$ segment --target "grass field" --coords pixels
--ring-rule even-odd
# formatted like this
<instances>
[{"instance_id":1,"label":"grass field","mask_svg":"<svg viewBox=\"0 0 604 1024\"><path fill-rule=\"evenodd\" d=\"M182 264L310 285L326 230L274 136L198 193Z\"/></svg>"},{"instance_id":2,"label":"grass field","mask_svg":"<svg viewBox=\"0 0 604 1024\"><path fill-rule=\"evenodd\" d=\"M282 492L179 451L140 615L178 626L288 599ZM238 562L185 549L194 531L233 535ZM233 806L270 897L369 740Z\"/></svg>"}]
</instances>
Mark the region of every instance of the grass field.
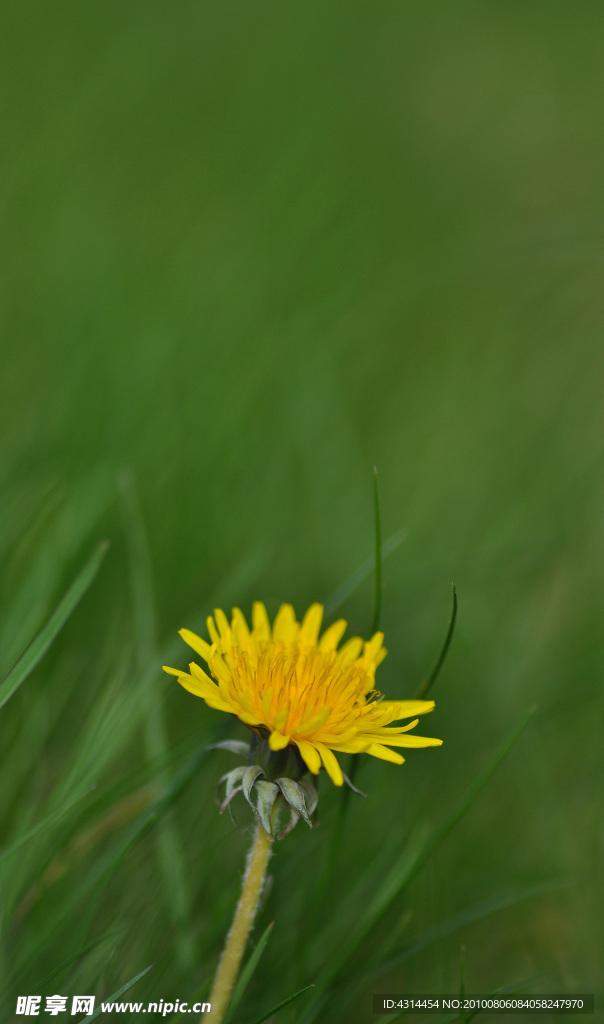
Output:
<instances>
[{"instance_id":1,"label":"grass field","mask_svg":"<svg viewBox=\"0 0 604 1024\"><path fill-rule=\"evenodd\" d=\"M189 660L177 629L201 631L211 608L292 602L299 615L315 600L366 636L372 619L373 465L379 468L384 542L382 623L389 652L377 680L387 697L412 698L436 659L448 626L453 580L460 598L457 628L425 733L443 738L443 748L411 751L402 768L360 755L355 780L368 798L349 798L321 777L318 829L301 824L274 850L271 887L256 923L250 953L275 923L231 1024L252 1024L301 988L316 985L273 1016L277 1024L366 1024L372 1017L372 992L458 992L464 945L466 991L592 992L604 999L602 677L604 647L603 382L604 74L600 5L492 3L240 3L50 4L25 0L0 11L1 169L0 650L2 1018L11 1021L19 994L45 996L95 993L98 1006L151 966L123 999L172 1001L206 997L238 895L252 821L243 804L234 804L238 827L216 812L214 786L235 760L206 744L247 734L244 726L191 696L160 668Z\"/></svg>"}]
</instances>

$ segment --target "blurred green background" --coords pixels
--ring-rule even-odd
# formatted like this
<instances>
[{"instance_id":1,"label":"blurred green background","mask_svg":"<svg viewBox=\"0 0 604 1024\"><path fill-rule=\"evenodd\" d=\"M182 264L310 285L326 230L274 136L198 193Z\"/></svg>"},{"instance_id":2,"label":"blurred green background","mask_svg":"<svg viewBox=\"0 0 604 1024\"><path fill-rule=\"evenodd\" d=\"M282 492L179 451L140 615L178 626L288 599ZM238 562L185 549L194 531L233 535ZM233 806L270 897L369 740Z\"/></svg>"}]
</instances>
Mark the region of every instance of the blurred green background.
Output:
<instances>
[{"instance_id":1,"label":"blurred green background","mask_svg":"<svg viewBox=\"0 0 604 1024\"><path fill-rule=\"evenodd\" d=\"M342 818L342 794L321 781L320 829L300 827L275 850L273 886L254 936L275 920L273 934L233 1021L245 1024L319 976L346 938L359 934L359 945L322 985L274 1017L278 1021L370 1021L372 991L448 991L459 986L460 943L466 944L466 989L481 992L531 979L531 991L602 992L602 906L603 402L604 66L600 57L604 15L601 4L443 3L43 3L21 0L0 11L2 439L0 450L0 674L6 676L104 536L112 545L97 578L43 659L0 712L2 876L3 997L11 1020L17 994L94 992L105 999L153 962L155 966L131 991L131 999L188 999L210 980L238 893L250 822L239 806L237 831L215 811L214 784L235 762L227 752L198 753L208 740L245 734L159 672L161 661L184 666L188 656L175 631L185 625L200 632L211 607L291 601L300 615L312 600L326 600L372 555L372 465L379 466L384 538L403 530L406 538L384 563L383 627L390 653L377 678L388 697L411 697L437 655L449 619L451 579L460 594L459 625L425 733L445 739L441 750L411 751L403 768L363 758L356 780L369 799L352 799ZM411 845L446 820L531 705L539 710L463 819L380 916L362 924L382 883ZM352 630L366 634L372 617L370 577L341 606Z\"/></svg>"}]
</instances>

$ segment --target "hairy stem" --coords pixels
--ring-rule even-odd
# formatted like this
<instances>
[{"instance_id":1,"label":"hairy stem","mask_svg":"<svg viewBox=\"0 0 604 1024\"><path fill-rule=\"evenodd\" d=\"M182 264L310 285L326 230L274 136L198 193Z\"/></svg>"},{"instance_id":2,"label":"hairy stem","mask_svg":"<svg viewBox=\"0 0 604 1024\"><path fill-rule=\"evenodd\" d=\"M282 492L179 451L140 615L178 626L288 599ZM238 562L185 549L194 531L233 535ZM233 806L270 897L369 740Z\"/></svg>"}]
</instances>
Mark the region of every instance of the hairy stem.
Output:
<instances>
[{"instance_id":1,"label":"hairy stem","mask_svg":"<svg viewBox=\"0 0 604 1024\"><path fill-rule=\"evenodd\" d=\"M210 997L211 1009L211 1019L214 1024L222 1024L231 997L254 918L261 895L272 844L263 827L258 824L249 854L242 890L233 921L218 968Z\"/></svg>"}]
</instances>

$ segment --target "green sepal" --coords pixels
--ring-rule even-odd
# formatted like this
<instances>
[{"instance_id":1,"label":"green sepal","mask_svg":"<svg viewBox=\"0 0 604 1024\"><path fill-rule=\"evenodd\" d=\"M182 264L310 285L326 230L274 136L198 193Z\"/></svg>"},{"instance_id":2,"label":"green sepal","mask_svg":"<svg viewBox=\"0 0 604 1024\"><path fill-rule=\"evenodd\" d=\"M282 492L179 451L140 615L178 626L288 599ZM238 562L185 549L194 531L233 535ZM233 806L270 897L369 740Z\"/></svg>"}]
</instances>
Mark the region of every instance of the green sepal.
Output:
<instances>
[{"instance_id":1,"label":"green sepal","mask_svg":"<svg viewBox=\"0 0 604 1024\"><path fill-rule=\"evenodd\" d=\"M281 839L291 832L301 818L312 828L311 816L316 809L318 801L317 790L309 779L295 780L287 776L279 777L274 781L267 779L265 769L257 764L235 768L221 777L218 786L226 782L224 798L220 806L220 813L228 810L235 825L230 803L237 793L242 792L246 800L272 841L276 838ZM276 835L278 811L285 806L289 809L290 816L286 826Z\"/></svg>"},{"instance_id":2,"label":"green sepal","mask_svg":"<svg viewBox=\"0 0 604 1024\"><path fill-rule=\"evenodd\" d=\"M249 760L250 747L249 743L237 740L225 740L210 745L206 747L207 750L220 749L224 749L248 760Z\"/></svg>"},{"instance_id":3,"label":"green sepal","mask_svg":"<svg viewBox=\"0 0 604 1024\"><path fill-rule=\"evenodd\" d=\"M225 798L220 807L221 815L227 807L234 825L236 824L230 805L231 800L236 794L242 790L241 782L246 769L243 767L239 767L224 775L220 780L218 786L224 781L226 781Z\"/></svg>"},{"instance_id":4,"label":"green sepal","mask_svg":"<svg viewBox=\"0 0 604 1024\"><path fill-rule=\"evenodd\" d=\"M255 765L243 769L242 786L244 796L254 811L255 807L251 799L251 792L259 776L264 774L263 769Z\"/></svg>"},{"instance_id":5,"label":"green sepal","mask_svg":"<svg viewBox=\"0 0 604 1024\"><path fill-rule=\"evenodd\" d=\"M255 786L256 798L256 811L260 819L261 824L271 840L273 839L273 832L272 813L275 802L279 794L279 787L274 783L261 780L257 782Z\"/></svg>"},{"instance_id":6,"label":"green sepal","mask_svg":"<svg viewBox=\"0 0 604 1024\"><path fill-rule=\"evenodd\" d=\"M302 779L299 783L300 788L303 790L308 808L309 815L312 815L316 809L318 804L318 793L316 788L312 782L308 779Z\"/></svg>"},{"instance_id":7,"label":"green sepal","mask_svg":"<svg viewBox=\"0 0 604 1024\"><path fill-rule=\"evenodd\" d=\"M277 839L279 840L283 839L286 835L290 833L297 824L300 819L300 816L296 810L292 806L290 814L290 817L287 824L283 830L278 834Z\"/></svg>"},{"instance_id":8,"label":"green sepal","mask_svg":"<svg viewBox=\"0 0 604 1024\"><path fill-rule=\"evenodd\" d=\"M312 824L309 813L306 806L306 799L305 794L299 783L287 778L281 778L276 780L276 784L280 789L287 803L296 813L298 817L302 816L308 826L312 829Z\"/></svg>"}]
</instances>

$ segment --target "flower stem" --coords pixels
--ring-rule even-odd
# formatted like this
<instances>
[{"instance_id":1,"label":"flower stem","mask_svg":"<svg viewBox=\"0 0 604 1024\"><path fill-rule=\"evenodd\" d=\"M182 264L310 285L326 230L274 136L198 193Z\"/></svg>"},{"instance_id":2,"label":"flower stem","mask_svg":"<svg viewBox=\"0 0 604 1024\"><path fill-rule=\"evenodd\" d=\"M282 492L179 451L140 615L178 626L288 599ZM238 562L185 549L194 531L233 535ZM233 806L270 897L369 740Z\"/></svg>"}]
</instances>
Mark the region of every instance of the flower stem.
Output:
<instances>
[{"instance_id":1,"label":"flower stem","mask_svg":"<svg viewBox=\"0 0 604 1024\"><path fill-rule=\"evenodd\" d=\"M242 890L233 921L218 968L210 997L211 1009L211 1019L214 1024L221 1024L227 1009L237 977L238 972L261 895L272 844L263 827L259 824L256 829L254 839L249 852Z\"/></svg>"}]
</instances>

